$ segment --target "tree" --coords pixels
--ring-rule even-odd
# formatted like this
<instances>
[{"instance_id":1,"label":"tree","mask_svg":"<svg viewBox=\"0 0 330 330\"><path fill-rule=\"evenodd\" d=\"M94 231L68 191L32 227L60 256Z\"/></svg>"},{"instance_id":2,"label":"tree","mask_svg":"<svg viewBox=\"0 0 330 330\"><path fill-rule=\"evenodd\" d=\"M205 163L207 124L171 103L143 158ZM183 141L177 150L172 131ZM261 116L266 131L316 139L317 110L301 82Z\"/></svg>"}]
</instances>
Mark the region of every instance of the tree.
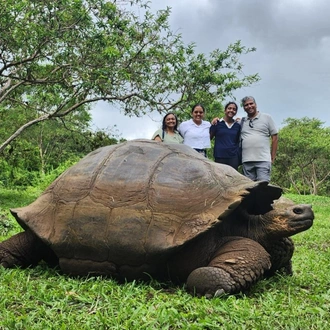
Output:
<instances>
[{"instance_id":1,"label":"tree","mask_svg":"<svg viewBox=\"0 0 330 330\"><path fill-rule=\"evenodd\" d=\"M257 75L246 76L242 74L242 65L239 61L240 55L256 50L246 48L237 42L229 46L226 51L215 50L208 56L201 54L195 55L195 48L193 44L185 46L180 35L172 34L168 22L170 11L169 7L154 14L150 13L144 0L119 1L95 0L68 0L50 1L28 0L7 0L5 5L0 8L1 21L0 26L1 43L0 48L0 109L26 114L26 123L18 122L8 129L6 137L0 147L0 153L24 131L28 128L43 121L59 118L65 119L68 114L80 111L86 111L92 103L103 100L123 109L127 115L140 115L150 111L167 111L171 109L186 109L194 100L212 102L217 99L222 99L238 88L249 85L259 79Z\"/></svg>"},{"instance_id":2,"label":"tree","mask_svg":"<svg viewBox=\"0 0 330 330\"><path fill-rule=\"evenodd\" d=\"M330 157L330 128L321 126L324 125L319 119L305 117L301 119L288 118L284 123L286 124L279 132L279 144L277 158L273 168L273 172L272 177L274 182L285 188L289 189L299 194L330 194L330 188L329 180L330 174L330 167L329 163Z\"/></svg>"},{"instance_id":3,"label":"tree","mask_svg":"<svg viewBox=\"0 0 330 330\"><path fill-rule=\"evenodd\" d=\"M88 153L100 147L118 143L119 137L115 127L106 131L89 131L89 121L90 117L88 113L84 111L80 111L76 113L71 113L66 116L64 122L63 118L56 118L50 121L44 121L37 123L21 134L19 139L12 141L8 147L3 151L0 160L0 182L7 187L23 186L32 185L56 169L60 168L65 169L65 164L68 166L75 162ZM26 113L17 111L13 114L9 109L0 111L0 139L3 137L7 129L19 122L24 122L26 119Z\"/></svg>"}]
</instances>

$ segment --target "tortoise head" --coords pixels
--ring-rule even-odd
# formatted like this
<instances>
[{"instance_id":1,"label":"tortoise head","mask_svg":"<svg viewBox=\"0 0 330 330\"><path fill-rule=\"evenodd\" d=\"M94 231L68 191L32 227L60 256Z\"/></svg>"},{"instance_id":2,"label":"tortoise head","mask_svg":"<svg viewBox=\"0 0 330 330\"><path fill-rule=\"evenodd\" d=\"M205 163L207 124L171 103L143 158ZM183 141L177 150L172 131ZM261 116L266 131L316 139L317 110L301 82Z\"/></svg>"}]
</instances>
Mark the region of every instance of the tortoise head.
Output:
<instances>
[{"instance_id":1,"label":"tortoise head","mask_svg":"<svg viewBox=\"0 0 330 330\"><path fill-rule=\"evenodd\" d=\"M266 184L262 184L251 189L247 195L243 199L241 203L233 212L230 216L230 223L231 234L250 238L263 244L271 240L291 236L308 229L313 225L314 215L311 205L303 204L296 204L287 198L281 197L282 191L279 187L273 186Z\"/></svg>"},{"instance_id":2,"label":"tortoise head","mask_svg":"<svg viewBox=\"0 0 330 330\"><path fill-rule=\"evenodd\" d=\"M305 204L293 204L289 205L286 200L282 206L281 202L281 198L274 204L274 209L264 214L260 215L260 222L262 222L266 232L270 235L276 237L287 237L291 236L308 229L312 226L314 218L314 214L311 205Z\"/></svg>"}]
</instances>

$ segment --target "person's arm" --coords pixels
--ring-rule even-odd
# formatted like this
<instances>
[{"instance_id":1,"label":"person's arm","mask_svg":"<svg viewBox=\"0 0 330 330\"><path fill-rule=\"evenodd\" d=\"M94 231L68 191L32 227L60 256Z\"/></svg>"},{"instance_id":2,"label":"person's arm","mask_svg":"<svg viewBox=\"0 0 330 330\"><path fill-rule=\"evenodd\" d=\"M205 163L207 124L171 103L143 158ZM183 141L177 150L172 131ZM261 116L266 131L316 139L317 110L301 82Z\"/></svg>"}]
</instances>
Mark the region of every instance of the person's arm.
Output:
<instances>
[{"instance_id":1,"label":"person's arm","mask_svg":"<svg viewBox=\"0 0 330 330\"><path fill-rule=\"evenodd\" d=\"M271 136L271 162L273 163L275 161L276 155L278 144L278 134L276 134Z\"/></svg>"},{"instance_id":2,"label":"person's arm","mask_svg":"<svg viewBox=\"0 0 330 330\"><path fill-rule=\"evenodd\" d=\"M158 129L153 135L151 139L158 142L162 142L162 140L163 142L162 137L164 138L164 131L162 129Z\"/></svg>"},{"instance_id":3,"label":"person's arm","mask_svg":"<svg viewBox=\"0 0 330 330\"><path fill-rule=\"evenodd\" d=\"M214 138L216 130L216 126L215 125L211 125L209 129L210 139L211 140Z\"/></svg>"},{"instance_id":4,"label":"person's arm","mask_svg":"<svg viewBox=\"0 0 330 330\"><path fill-rule=\"evenodd\" d=\"M162 142L162 140L158 134L153 140L160 142Z\"/></svg>"},{"instance_id":5,"label":"person's arm","mask_svg":"<svg viewBox=\"0 0 330 330\"><path fill-rule=\"evenodd\" d=\"M217 122L221 119L217 117L215 118L213 118L211 122L211 124L212 126L217 124Z\"/></svg>"}]
</instances>

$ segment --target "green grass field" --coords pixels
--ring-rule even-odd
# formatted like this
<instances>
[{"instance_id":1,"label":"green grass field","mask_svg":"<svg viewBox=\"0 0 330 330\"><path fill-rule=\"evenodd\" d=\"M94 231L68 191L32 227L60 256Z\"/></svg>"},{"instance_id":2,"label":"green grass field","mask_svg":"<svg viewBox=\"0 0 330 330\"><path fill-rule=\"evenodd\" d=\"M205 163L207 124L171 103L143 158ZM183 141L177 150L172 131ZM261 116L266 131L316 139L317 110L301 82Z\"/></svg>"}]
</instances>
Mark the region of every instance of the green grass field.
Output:
<instances>
[{"instance_id":1,"label":"green grass field","mask_svg":"<svg viewBox=\"0 0 330 330\"><path fill-rule=\"evenodd\" d=\"M296 250L293 259L294 275L289 277L278 275L260 282L249 291L243 294L212 299L196 298L185 292L184 287L177 287L167 283L158 283L154 281L148 284L134 282L121 285L110 279L94 278L72 278L65 276L43 264L34 269L0 269L0 329L163 329L328 329L330 322L330 198L325 197L286 195L298 203L311 203L316 216L314 226L309 230L294 236ZM8 213L9 208L29 204L40 192L36 191L20 192L0 189L0 232L1 240L21 230Z\"/></svg>"}]
</instances>

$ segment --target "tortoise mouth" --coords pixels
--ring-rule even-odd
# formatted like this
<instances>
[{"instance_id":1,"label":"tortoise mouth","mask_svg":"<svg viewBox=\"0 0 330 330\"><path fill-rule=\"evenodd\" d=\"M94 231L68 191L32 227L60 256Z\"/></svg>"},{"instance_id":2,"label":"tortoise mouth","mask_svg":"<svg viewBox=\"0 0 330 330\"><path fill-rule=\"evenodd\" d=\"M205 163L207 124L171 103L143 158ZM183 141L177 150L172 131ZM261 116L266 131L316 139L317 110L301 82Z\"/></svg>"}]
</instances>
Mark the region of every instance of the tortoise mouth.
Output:
<instances>
[{"instance_id":1,"label":"tortoise mouth","mask_svg":"<svg viewBox=\"0 0 330 330\"><path fill-rule=\"evenodd\" d=\"M313 226L313 218L308 218L308 219L292 221L289 223L292 228L301 228L301 230L306 230Z\"/></svg>"},{"instance_id":2,"label":"tortoise mouth","mask_svg":"<svg viewBox=\"0 0 330 330\"><path fill-rule=\"evenodd\" d=\"M305 230L309 228L313 225L314 215L311 205L303 204L299 204L301 205L294 205L291 210L294 217L294 218L289 221L289 225L293 228L302 228L302 230Z\"/></svg>"}]
</instances>

